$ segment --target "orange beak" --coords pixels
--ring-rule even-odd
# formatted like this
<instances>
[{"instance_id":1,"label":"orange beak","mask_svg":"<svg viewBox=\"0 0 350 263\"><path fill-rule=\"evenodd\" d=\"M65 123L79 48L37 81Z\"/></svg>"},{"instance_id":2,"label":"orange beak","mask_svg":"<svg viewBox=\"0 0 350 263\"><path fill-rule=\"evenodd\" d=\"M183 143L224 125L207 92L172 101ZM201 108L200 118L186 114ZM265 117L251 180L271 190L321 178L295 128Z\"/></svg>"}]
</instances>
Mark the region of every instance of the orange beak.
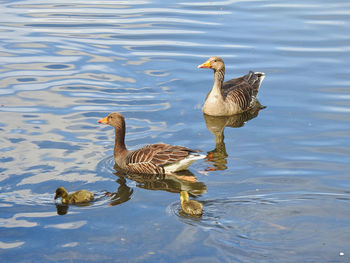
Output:
<instances>
[{"instance_id":1,"label":"orange beak","mask_svg":"<svg viewBox=\"0 0 350 263\"><path fill-rule=\"evenodd\" d=\"M202 63L204 64L198 65L197 69L198 68L211 68L211 66L210 62L206 61L208 62Z\"/></svg>"},{"instance_id":2,"label":"orange beak","mask_svg":"<svg viewBox=\"0 0 350 263\"><path fill-rule=\"evenodd\" d=\"M98 119L98 123L107 124L108 124L108 116L99 120Z\"/></svg>"}]
</instances>

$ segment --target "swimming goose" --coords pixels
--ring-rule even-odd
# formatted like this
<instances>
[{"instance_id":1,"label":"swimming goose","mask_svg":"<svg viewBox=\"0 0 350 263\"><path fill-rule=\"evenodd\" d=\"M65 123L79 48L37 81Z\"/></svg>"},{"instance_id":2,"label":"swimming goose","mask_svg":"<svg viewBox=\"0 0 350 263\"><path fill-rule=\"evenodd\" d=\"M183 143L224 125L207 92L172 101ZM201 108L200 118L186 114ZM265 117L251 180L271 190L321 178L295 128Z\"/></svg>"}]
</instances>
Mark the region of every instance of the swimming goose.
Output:
<instances>
[{"instance_id":1,"label":"swimming goose","mask_svg":"<svg viewBox=\"0 0 350 263\"><path fill-rule=\"evenodd\" d=\"M206 114L216 116L227 116L232 115L246 111L254 107L259 88L265 76L265 73L250 71L247 75L224 82L225 70L225 65L223 60L219 57L210 57L205 63L198 66L198 68L208 68L214 70L214 84L212 89L208 94L204 103L202 110Z\"/></svg>"},{"instance_id":2,"label":"swimming goose","mask_svg":"<svg viewBox=\"0 0 350 263\"><path fill-rule=\"evenodd\" d=\"M194 150L181 146L177 146L160 143L147 145L139 149L132 151L128 150L125 145L125 122L124 117L119 113L115 112L100 120L97 122L100 123L110 125L115 128L115 135L114 158L115 161L118 166L127 172L150 174L171 174L178 171L185 170L196 160L205 158L205 155L198 154L198 150Z\"/></svg>"},{"instance_id":3,"label":"swimming goose","mask_svg":"<svg viewBox=\"0 0 350 263\"><path fill-rule=\"evenodd\" d=\"M94 197L94 194L86 190L80 190L73 193L69 194L68 193L64 187L60 187L56 189L56 193L54 198L55 200L60 197L62 197L62 203L67 204L73 204L84 203L92 201Z\"/></svg>"},{"instance_id":4,"label":"swimming goose","mask_svg":"<svg viewBox=\"0 0 350 263\"><path fill-rule=\"evenodd\" d=\"M189 200L189 195L187 191L181 191L180 194L181 207L184 213L194 216L201 216L203 213L203 206L200 202L193 200Z\"/></svg>"}]
</instances>

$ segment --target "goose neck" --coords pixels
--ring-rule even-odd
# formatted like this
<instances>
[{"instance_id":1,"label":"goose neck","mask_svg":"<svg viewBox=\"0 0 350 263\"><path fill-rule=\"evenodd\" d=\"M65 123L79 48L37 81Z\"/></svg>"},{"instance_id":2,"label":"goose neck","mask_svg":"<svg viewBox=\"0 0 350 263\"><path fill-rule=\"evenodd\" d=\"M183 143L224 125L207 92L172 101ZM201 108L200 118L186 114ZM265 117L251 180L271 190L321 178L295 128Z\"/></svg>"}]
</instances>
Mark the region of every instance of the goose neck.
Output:
<instances>
[{"instance_id":1,"label":"goose neck","mask_svg":"<svg viewBox=\"0 0 350 263\"><path fill-rule=\"evenodd\" d=\"M218 98L222 97L222 89L224 78L225 73L225 69L224 68L220 70L215 70L214 73L214 82L212 91L210 92L210 96L218 97Z\"/></svg>"},{"instance_id":2,"label":"goose neck","mask_svg":"<svg viewBox=\"0 0 350 263\"><path fill-rule=\"evenodd\" d=\"M221 87L224 81L225 72L225 68L221 68L223 69L215 70L214 73L214 84L217 84L215 85Z\"/></svg>"},{"instance_id":3,"label":"goose neck","mask_svg":"<svg viewBox=\"0 0 350 263\"><path fill-rule=\"evenodd\" d=\"M115 156L119 155L125 151L126 151L125 140L125 127L123 124L122 127L115 127L115 139L114 152L114 156Z\"/></svg>"}]
</instances>

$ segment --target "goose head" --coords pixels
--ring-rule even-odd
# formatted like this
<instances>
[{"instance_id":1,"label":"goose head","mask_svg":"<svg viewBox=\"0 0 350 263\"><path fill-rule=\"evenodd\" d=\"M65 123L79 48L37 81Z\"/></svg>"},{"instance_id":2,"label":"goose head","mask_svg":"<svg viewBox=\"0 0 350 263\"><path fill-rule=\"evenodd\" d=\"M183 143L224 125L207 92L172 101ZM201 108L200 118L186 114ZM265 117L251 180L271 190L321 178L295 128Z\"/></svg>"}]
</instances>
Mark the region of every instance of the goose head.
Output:
<instances>
[{"instance_id":1,"label":"goose head","mask_svg":"<svg viewBox=\"0 0 350 263\"><path fill-rule=\"evenodd\" d=\"M214 57L210 57L206 62L200 65L198 65L198 68L206 68L213 69L215 71L219 71L223 69L225 69L225 65L223 59L219 57L215 56Z\"/></svg>"},{"instance_id":2,"label":"goose head","mask_svg":"<svg viewBox=\"0 0 350 263\"><path fill-rule=\"evenodd\" d=\"M117 129L125 129L125 122L124 118L122 114L117 112L112 112L114 113L111 113L106 117L99 120L98 119L98 123L100 123L112 126L116 128Z\"/></svg>"}]
</instances>

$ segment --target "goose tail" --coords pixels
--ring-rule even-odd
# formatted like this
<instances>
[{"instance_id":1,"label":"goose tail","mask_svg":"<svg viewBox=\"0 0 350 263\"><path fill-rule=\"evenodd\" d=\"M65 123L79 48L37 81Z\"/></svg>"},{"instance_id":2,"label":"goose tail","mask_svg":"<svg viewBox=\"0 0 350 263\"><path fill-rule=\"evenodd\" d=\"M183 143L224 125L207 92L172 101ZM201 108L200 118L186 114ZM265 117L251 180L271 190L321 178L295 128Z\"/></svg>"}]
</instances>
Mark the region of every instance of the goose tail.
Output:
<instances>
[{"instance_id":1,"label":"goose tail","mask_svg":"<svg viewBox=\"0 0 350 263\"><path fill-rule=\"evenodd\" d=\"M259 88L261 84L265 77L265 73L261 72L255 72L254 75L258 78Z\"/></svg>"},{"instance_id":2,"label":"goose tail","mask_svg":"<svg viewBox=\"0 0 350 263\"><path fill-rule=\"evenodd\" d=\"M261 72L256 72L250 71L245 77L246 81L251 85L253 93L253 97L256 97L259 89L263 80L265 77L265 73Z\"/></svg>"}]
</instances>

